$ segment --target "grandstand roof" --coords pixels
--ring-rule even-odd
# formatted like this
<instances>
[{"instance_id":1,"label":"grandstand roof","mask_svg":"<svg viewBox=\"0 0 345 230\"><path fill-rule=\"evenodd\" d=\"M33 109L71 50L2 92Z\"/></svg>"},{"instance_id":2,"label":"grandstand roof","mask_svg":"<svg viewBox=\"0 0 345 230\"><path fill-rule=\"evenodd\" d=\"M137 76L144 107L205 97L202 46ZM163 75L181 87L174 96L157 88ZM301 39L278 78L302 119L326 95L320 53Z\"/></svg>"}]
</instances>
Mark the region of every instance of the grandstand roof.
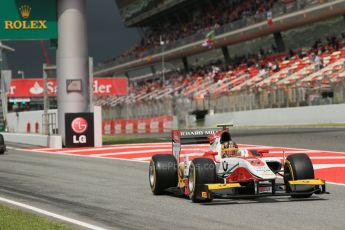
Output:
<instances>
[{"instance_id":1,"label":"grandstand roof","mask_svg":"<svg viewBox=\"0 0 345 230\"><path fill-rule=\"evenodd\" d=\"M283 31L324 20L341 15L345 14L345 2L341 1L332 1L303 10L279 16L273 18L273 25L269 26L266 21L264 21L246 27L228 31L226 28L219 28L224 32L216 35L216 48L228 45L239 43L259 37L268 35L276 32ZM101 76L128 71L132 69L141 68L149 64L160 63L163 54L166 61L173 60L184 56L193 55L198 53L205 52L205 48L201 46L201 44L205 37L202 33L195 36L197 37L190 38L186 38L182 45L178 42L166 45L163 53L160 48L156 52L158 53L150 52L143 53L141 58L137 57L122 63L110 63L106 66L96 69L95 73L97 76ZM148 63L148 56L150 59L150 63Z\"/></svg>"},{"instance_id":2,"label":"grandstand roof","mask_svg":"<svg viewBox=\"0 0 345 230\"><path fill-rule=\"evenodd\" d=\"M157 23L157 19L164 17L169 14L178 12L182 12L181 9L185 9L189 6L193 5L197 2L205 2L205 0L159 0L115 0L119 10L121 16L126 26L135 26L139 27L144 26L149 26Z\"/></svg>"}]
</instances>

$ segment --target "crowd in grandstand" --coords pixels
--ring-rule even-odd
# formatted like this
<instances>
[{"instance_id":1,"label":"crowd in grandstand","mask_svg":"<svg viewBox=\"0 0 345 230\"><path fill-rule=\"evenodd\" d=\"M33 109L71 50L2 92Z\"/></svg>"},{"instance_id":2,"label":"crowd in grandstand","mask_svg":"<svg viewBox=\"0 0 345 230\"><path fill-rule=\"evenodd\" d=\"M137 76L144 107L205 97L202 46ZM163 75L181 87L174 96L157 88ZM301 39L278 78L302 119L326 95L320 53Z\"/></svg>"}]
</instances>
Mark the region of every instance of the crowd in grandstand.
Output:
<instances>
[{"instance_id":1,"label":"crowd in grandstand","mask_svg":"<svg viewBox=\"0 0 345 230\"><path fill-rule=\"evenodd\" d=\"M267 17L267 12L276 7L286 10L289 6L297 1L300 2L300 7L307 4L308 0L250 0L246 1L236 0L221 0L219 1L210 1L199 4L193 5L193 11L189 14L172 15L164 20L157 20L157 24L151 26L145 29L141 41L130 49L118 57L119 59L131 56L134 57L142 57L143 53L144 52L160 45L172 43L180 39L193 35L213 30L224 25L240 20L246 20L250 18L252 22L261 21ZM117 59L115 58L105 62L111 62Z\"/></svg>"},{"instance_id":2,"label":"crowd in grandstand","mask_svg":"<svg viewBox=\"0 0 345 230\"><path fill-rule=\"evenodd\" d=\"M245 56L238 57L233 57L227 64L220 62L214 63L200 67L194 68L187 71L175 71L166 75L166 80L164 83L159 75L149 80L145 80L134 82L130 85L128 97L112 98L100 98L97 104L110 105L115 105L114 101L131 103L142 100L146 101L158 98L163 94L166 96L177 96L181 95L190 96L199 96L203 97L211 92L206 91L194 90L201 86L219 83L226 79L234 80L240 76L246 76L245 79L251 78L258 75L264 76L268 76L278 72L282 69L286 67L286 62L293 60L297 62L304 60L309 60L309 63L314 63L317 70L326 67L323 58L344 47L345 33L338 37L334 36L328 37L323 41L317 40L310 49L303 48L295 50L289 50L288 52L277 54L266 53L261 50L258 54L249 54ZM222 88L222 92L229 92L234 86L234 84L229 84Z\"/></svg>"},{"instance_id":3,"label":"crowd in grandstand","mask_svg":"<svg viewBox=\"0 0 345 230\"><path fill-rule=\"evenodd\" d=\"M222 0L220 1L212 1L199 5L195 5L191 14L180 14L177 19L176 14L163 21L157 20L157 24L147 28L140 42L131 49L123 53L120 57L134 56L138 57L144 52L152 48L160 46L163 41L165 44L173 42L191 35L212 30L224 25L241 19L245 19L252 16L257 19L265 17L268 10L270 10L279 0L252 0L246 1L236 0L234 1ZM280 0L282 2L285 0Z\"/></svg>"}]
</instances>

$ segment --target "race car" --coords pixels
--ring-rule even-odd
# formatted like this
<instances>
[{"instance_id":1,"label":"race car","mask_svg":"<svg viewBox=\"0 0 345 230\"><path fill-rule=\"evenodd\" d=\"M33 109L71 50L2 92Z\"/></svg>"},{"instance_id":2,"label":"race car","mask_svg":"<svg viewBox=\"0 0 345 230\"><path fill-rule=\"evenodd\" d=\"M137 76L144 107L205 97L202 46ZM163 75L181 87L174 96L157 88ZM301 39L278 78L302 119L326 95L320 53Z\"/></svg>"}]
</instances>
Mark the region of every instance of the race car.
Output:
<instances>
[{"instance_id":1,"label":"race car","mask_svg":"<svg viewBox=\"0 0 345 230\"><path fill-rule=\"evenodd\" d=\"M290 196L293 198L307 198L315 194L326 194L326 181L319 179L315 179L313 166L309 157L303 153L290 155L285 158L285 154L282 152L283 162L279 159L265 156L268 150L248 149L244 149L238 148L237 144L233 141L228 126L222 126L217 129L199 129L177 130L172 130L172 154L158 154L153 156L149 165L149 181L151 189L154 195L163 194L168 190L180 193L188 197L194 202L209 202L216 198L222 199L241 198L249 198L271 196ZM185 145L200 144L206 143L210 143L210 150L206 152L200 157L189 160L189 156L185 154L184 159L180 160L181 147Z\"/></svg>"}]
</instances>

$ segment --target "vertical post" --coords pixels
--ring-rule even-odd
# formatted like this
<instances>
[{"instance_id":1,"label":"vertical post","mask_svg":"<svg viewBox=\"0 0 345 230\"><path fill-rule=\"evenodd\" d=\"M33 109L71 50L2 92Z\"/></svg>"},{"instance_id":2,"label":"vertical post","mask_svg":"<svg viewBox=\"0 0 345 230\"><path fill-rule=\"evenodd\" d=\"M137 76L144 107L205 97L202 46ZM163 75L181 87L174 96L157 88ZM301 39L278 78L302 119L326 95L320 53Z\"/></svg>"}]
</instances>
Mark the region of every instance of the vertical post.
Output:
<instances>
[{"instance_id":1,"label":"vertical post","mask_svg":"<svg viewBox=\"0 0 345 230\"><path fill-rule=\"evenodd\" d=\"M165 64L164 49L164 44L162 47L162 68L163 82L163 86L165 83Z\"/></svg>"},{"instance_id":2,"label":"vertical post","mask_svg":"<svg viewBox=\"0 0 345 230\"><path fill-rule=\"evenodd\" d=\"M277 32L272 35L274 35L274 39L277 47L278 52L284 52L286 48L285 45L283 38L281 34L281 32Z\"/></svg>"},{"instance_id":3,"label":"vertical post","mask_svg":"<svg viewBox=\"0 0 345 230\"><path fill-rule=\"evenodd\" d=\"M4 57L3 52L3 46L1 40L0 41L0 98L2 106L1 107L3 115L3 119L5 123L7 112L5 108L7 107L7 100L5 99L6 93L4 91L4 76L2 76L3 64L4 60L3 62ZM6 102L6 106L5 104Z\"/></svg>"},{"instance_id":4,"label":"vertical post","mask_svg":"<svg viewBox=\"0 0 345 230\"><path fill-rule=\"evenodd\" d=\"M46 70L47 66L46 64L43 64L43 77L44 93L44 97L43 101L44 105L43 126L44 126L43 133L45 135L50 135L49 129L49 125L48 108L49 108L48 101L47 83L47 74Z\"/></svg>"},{"instance_id":5,"label":"vertical post","mask_svg":"<svg viewBox=\"0 0 345 230\"><path fill-rule=\"evenodd\" d=\"M60 136L61 134L63 144L65 144L65 113L72 113L85 112L88 110L89 92L88 85L89 77L88 58L87 35L86 4L86 0L58 0L58 36L57 61L57 73L58 93L57 97L58 107L58 131ZM81 90L79 91L67 92L67 80L75 80L81 82Z\"/></svg>"},{"instance_id":6,"label":"vertical post","mask_svg":"<svg viewBox=\"0 0 345 230\"><path fill-rule=\"evenodd\" d=\"M182 59L183 64L185 72L186 71L188 71L189 70L188 61L186 56L185 55Z\"/></svg>"},{"instance_id":7,"label":"vertical post","mask_svg":"<svg viewBox=\"0 0 345 230\"><path fill-rule=\"evenodd\" d=\"M157 75L156 74L156 70L154 66L152 65L151 64L150 68L153 76Z\"/></svg>"},{"instance_id":8,"label":"vertical post","mask_svg":"<svg viewBox=\"0 0 345 230\"><path fill-rule=\"evenodd\" d=\"M3 70L4 64L4 51L8 51L15 52L15 49L12 48L3 44L1 40L0 41L0 98L2 106L3 117L4 121L7 119L8 106L7 101L7 96L5 88L5 79L1 72ZM12 75L12 74L10 71L10 79Z\"/></svg>"},{"instance_id":9,"label":"vertical post","mask_svg":"<svg viewBox=\"0 0 345 230\"><path fill-rule=\"evenodd\" d=\"M162 53L161 51L162 55L161 53L162 57L162 71L163 85L165 84L165 64L164 49L165 42L166 41L162 40L162 36L160 36L160 44L162 48Z\"/></svg>"},{"instance_id":10,"label":"vertical post","mask_svg":"<svg viewBox=\"0 0 345 230\"><path fill-rule=\"evenodd\" d=\"M6 93L4 91L4 77L2 76L3 64L3 58L4 60L3 53L3 46L1 40L0 41L0 98L2 107L3 119L5 123L7 112L5 108L5 104L7 100L5 100Z\"/></svg>"},{"instance_id":11,"label":"vertical post","mask_svg":"<svg viewBox=\"0 0 345 230\"><path fill-rule=\"evenodd\" d=\"M230 57L229 52L227 46L224 46L220 49L222 49L222 51L224 59L225 63L224 61L225 64L229 64L230 60Z\"/></svg>"},{"instance_id":12,"label":"vertical post","mask_svg":"<svg viewBox=\"0 0 345 230\"><path fill-rule=\"evenodd\" d=\"M89 87L89 111L92 112L94 111L93 98L93 91L94 93L93 85L94 81L93 74L93 67L94 63L93 62L93 58L91 57L89 57Z\"/></svg>"},{"instance_id":13,"label":"vertical post","mask_svg":"<svg viewBox=\"0 0 345 230\"><path fill-rule=\"evenodd\" d=\"M0 72L3 68L3 48L4 50L3 45L1 39L0 42Z\"/></svg>"}]
</instances>

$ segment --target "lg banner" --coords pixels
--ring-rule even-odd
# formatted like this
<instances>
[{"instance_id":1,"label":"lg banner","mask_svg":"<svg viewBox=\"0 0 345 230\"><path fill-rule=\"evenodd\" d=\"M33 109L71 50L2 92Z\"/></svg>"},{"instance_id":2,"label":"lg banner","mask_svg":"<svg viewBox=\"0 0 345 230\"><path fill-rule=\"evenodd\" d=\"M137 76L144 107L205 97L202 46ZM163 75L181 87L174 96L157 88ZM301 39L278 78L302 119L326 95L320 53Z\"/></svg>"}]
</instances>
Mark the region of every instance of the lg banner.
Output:
<instances>
[{"instance_id":1,"label":"lg banner","mask_svg":"<svg viewBox=\"0 0 345 230\"><path fill-rule=\"evenodd\" d=\"M65 116L65 124L66 136L65 134L66 140L66 147L94 147L94 120L93 113L66 113Z\"/></svg>"}]
</instances>

